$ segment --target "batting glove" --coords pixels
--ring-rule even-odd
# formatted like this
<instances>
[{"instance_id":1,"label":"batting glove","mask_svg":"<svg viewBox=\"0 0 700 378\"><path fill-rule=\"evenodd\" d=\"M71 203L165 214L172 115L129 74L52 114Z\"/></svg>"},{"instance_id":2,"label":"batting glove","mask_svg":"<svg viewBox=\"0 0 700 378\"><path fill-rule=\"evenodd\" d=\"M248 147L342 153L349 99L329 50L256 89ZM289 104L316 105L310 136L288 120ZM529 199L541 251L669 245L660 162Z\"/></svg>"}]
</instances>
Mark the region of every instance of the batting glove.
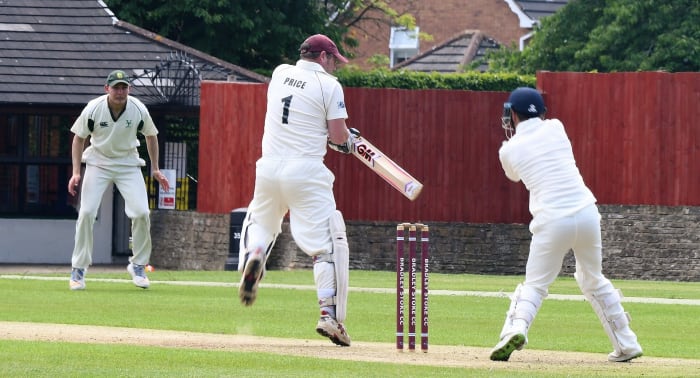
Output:
<instances>
[{"instance_id":1,"label":"batting glove","mask_svg":"<svg viewBox=\"0 0 700 378\"><path fill-rule=\"evenodd\" d=\"M341 153L348 154L352 153L354 142L356 138L360 137L360 131L354 128L349 128L349 135L348 139L345 143L341 144L337 144L333 143L329 140L327 145L332 149L336 151Z\"/></svg>"}]
</instances>

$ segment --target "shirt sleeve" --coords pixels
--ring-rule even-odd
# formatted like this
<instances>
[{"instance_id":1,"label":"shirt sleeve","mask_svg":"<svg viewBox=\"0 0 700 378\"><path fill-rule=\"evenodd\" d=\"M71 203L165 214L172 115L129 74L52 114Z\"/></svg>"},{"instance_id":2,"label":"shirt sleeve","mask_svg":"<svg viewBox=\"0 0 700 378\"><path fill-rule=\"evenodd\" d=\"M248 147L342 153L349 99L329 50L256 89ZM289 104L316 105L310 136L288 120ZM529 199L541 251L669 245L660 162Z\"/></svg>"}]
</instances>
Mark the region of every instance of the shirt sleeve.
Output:
<instances>
[{"instance_id":1,"label":"shirt sleeve","mask_svg":"<svg viewBox=\"0 0 700 378\"><path fill-rule=\"evenodd\" d=\"M348 117L347 111L345 106L344 97L344 93L341 85L336 82L332 90L331 95L328 111L326 117L327 120L338 119L347 119Z\"/></svg>"},{"instance_id":2,"label":"shirt sleeve","mask_svg":"<svg viewBox=\"0 0 700 378\"><path fill-rule=\"evenodd\" d=\"M75 121L70 130L74 134L81 138L87 138L91 133L91 132L88 126L88 121L93 108L96 102L92 101L88 103L79 116Z\"/></svg>"},{"instance_id":3,"label":"shirt sleeve","mask_svg":"<svg viewBox=\"0 0 700 378\"><path fill-rule=\"evenodd\" d=\"M504 143L499 150L499 157L501 164L506 176L512 181L517 182L521 180L518 174L512 166L508 158L508 142L504 142Z\"/></svg>"}]
</instances>

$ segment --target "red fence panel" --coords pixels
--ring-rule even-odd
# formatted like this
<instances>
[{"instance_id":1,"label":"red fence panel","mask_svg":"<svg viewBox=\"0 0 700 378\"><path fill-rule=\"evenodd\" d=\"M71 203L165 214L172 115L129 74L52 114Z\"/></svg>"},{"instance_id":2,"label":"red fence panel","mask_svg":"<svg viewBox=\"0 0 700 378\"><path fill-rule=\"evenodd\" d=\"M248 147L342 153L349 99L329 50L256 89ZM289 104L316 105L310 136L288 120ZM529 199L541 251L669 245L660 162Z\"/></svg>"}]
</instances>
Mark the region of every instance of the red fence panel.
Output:
<instances>
[{"instance_id":1,"label":"red fence panel","mask_svg":"<svg viewBox=\"0 0 700 378\"><path fill-rule=\"evenodd\" d=\"M266 104L266 84L237 84L234 88L231 83L206 81L201 84L201 97L197 210L206 213L227 213L236 208L247 206L253 192L254 184L254 163L261 153L261 142Z\"/></svg>"},{"instance_id":2,"label":"red fence panel","mask_svg":"<svg viewBox=\"0 0 700 378\"><path fill-rule=\"evenodd\" d=\"M352 157L329 153L326 164L336 173L336 190L338 206L350 220L459 221L466 221L474 219L491 219L495 222L508 222L514 216L521 221L527 217L527 209L513 192L520 192L519 188L511 186L503 175L498 158L497 150L504 137L500 124L501 108L507 94L495 92L428 90L423 91L388 89L346 88L346 104L349 114L348 125L359 129L368 140L424 184L423 192L417 200L410 202L389 186L379 177ZM494 218L494 209L501 207Z\"/></svg>"},{"instance_id":3,"label":"red fence panel","mask_svg":"<svg viewBox=\"0 0 700 378\"><path fill-rule=\"evenodd\" d=\"M503 174L498 158L498 149L505 137L499 123L503 105L509 94L503 92L345 88L349 126L358 128L365 137L425 185L421 196L414 202L409 201L353 157L329 151L325 161L336 176L335 189L338 206L348 220L383 221L494 223L525 223L529 221L527 194L522 184L510 182ZM700 206L700 128L695 125L700 101L700 73L671 74L656 72L601 74L540 72L537 77L538 87L544 93L549 118L560 118L567 129L581 173L600 203L630 205L641 204L675 206ZM254 185L254 162L259 158L265 108L267 84L203 82L201 104L198 212L225 213L249 203Z\"/></svg>"},{"instance_id":4,"label":"red fence panel","mask_svg":"<svg viewBox=\"0 0 700 378\"><path fill-rule=\"evenodd\" d=\"M700 205L700 174L700 128L696 125L700 100L700 73L684 73L672 74L660 72L618 73L613 74L540 72L537 77L538 87L544 91L550 117L562 119L567 129L582 174L601 204L694 205Z\"/></svg>"},{"instance_id":5,"label":"red fence panel","mask_svg":"<svg viewBox=\"0 0 700 378\"><path fill-rule=\"evenodd\" d=\"M510 183L503 175L496 153L504 136L500 126L500 112L507 93L433 90L421 91L386 89L346 88L346 100L349 116L348 125L359 129L365 137L425 185L422 195L414 202L409 201L353 157L329 151L325 162L336 175L335 190L338 206L348 220L363 220L495 222L525 222L529 218L524 192L520 186ZM254 164L259 155L264 118L266 85L204 82L202 88L198 212L226 213L237 207L246 206L251 198L254 181Z\"/></svg>"}]
</instances>

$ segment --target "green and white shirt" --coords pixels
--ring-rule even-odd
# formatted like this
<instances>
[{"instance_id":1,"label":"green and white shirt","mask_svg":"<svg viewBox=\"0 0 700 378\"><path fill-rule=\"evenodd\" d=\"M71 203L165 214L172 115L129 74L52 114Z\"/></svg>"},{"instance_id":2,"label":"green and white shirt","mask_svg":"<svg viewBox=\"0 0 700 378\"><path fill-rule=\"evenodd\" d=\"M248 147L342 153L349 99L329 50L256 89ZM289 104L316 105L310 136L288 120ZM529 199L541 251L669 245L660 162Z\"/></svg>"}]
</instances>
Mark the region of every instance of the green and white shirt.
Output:
<instances>
[{"instance_id":1,"label":"green and white shirt","mask_svg":"<svg viewBox=\"0 0 700 378\"><path fill-rule=\"evenodd\" d=\"M71 132L82 138L91 137L90 146L83 152L82 162L93 165L104 166L122 165L127 166L145 166L145 161L139 157L137 148L140 144L136 133L140 132L146 136L157 135L158 131L145 105L138 99L128 96L126 106L124 110L117 119L113 119L107 103L107 93L89 102L83 110L71 128Z\"/></svg>"}]
</instances>

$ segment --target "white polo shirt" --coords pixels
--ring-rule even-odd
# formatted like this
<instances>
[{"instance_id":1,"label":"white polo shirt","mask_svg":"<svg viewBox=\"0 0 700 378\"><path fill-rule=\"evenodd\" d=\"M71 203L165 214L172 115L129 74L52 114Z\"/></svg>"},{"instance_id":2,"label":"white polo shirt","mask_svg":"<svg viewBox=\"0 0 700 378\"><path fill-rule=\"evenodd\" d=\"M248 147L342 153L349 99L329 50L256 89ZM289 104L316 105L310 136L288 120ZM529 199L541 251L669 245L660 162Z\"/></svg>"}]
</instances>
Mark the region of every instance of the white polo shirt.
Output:
<instances>
[{"instance_id":1,"label":"white polo shirt","mask_svg":"<svg viewBox=\"0 0 700 378\"><path fill-rule=\"evenodd\" d=\"M140 144L137 135L139 123L143 120L143 126L140 131L144 136L157 135L158 131L145 105L137 99L128 95L126 107L117 120L113 119L107 104L107 93L89 102L83 110L71 128L71 132L82 138L91 136L90 145L83 153L82 161L90 165L111 166L117 165L134 166L145 166L145 161L139 157L137 148ZM89 119L94 121L93 130L91 131L88 124Z\"/></svg>"},{"instance_id":2,"label":"white polo shirt","mask_svg":"<svg viewBox=\"0 0 700 378\"><path fill-rule=\"evenodd\" d=\"M499 150L500 161L507 177L513 181L522 181L530 193L529 209L533 217L530 229L553 220L568 216L596 202L596 198L586 185L576 165L570 141L561 122L556 119L542 120L538 118L532 118L518 124L514 136L503 144Z\"/></svg>"},{"instance_id":3,"label":"white polo shirt","mask_svg":"<svg viewBox=\"0 0 700 378\"><path fill-rule=\"evenodd\" d=\"M345 106L343 89L335 77L325 72L321 65L314 62L300 60L294 65L282 64L274 70L269 84L267 98L267 108L262 145L262 157L286 158L307 157L322 157L326 154L328 133L327 120L348 118Z\"/></svg>"}]
</instances>

